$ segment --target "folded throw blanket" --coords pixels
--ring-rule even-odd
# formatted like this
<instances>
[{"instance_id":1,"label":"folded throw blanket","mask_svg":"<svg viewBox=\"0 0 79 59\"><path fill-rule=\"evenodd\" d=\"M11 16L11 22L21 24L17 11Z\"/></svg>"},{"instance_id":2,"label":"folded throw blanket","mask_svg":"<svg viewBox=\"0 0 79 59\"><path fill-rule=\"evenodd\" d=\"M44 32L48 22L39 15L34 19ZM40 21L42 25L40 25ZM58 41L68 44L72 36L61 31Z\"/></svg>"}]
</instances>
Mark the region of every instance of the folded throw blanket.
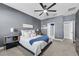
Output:
<instances>
[{"instance_id":1,"label":"folded throw blanket","mask_svg":"<svg viewBox=\"0 0 79 59\"><path fill-rule=\"evenodd\" d=\"M49 39L50 38L46 35L41 35L43 36L30 40L29 42L31 45L35 42L40 41L44 41L48 43Z\"/></svg>"}]
</instances>

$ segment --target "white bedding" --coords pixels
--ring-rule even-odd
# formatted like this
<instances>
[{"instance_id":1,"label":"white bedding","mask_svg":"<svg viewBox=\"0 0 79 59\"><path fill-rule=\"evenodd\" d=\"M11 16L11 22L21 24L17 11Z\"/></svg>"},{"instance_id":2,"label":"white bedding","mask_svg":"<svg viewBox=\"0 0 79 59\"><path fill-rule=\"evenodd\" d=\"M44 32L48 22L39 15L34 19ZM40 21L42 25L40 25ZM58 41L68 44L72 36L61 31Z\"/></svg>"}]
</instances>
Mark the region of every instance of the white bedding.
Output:
<instances>
[{"instance_id":1,"label":"white bedding","mask_svg":"<svg viewBox=\"0 0 79 59\"><path fill-rule=\"evenodd\" d=\"M21 35L19 43L23 46L31 51L36 55L39 55L41 53L41 49L42 49L49 43L44 42L46 41L42 41L34 42L32 45L28 42L34 38L40 37L42 35L38 35L38 36L33 37L26 39L24 39ZM50 40L49 41L50 43Z\"/></svg>"}]
</instances>

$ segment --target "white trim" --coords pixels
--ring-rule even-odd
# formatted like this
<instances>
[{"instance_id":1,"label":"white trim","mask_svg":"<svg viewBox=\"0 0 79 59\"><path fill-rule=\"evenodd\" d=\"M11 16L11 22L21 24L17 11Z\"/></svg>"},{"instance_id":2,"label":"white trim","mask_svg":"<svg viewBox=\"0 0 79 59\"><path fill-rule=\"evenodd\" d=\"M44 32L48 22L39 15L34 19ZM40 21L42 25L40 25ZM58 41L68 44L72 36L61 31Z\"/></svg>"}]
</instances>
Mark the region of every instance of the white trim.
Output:
<instances>
[{"instance_id":1,"label":"white trim","mask_svg":"<svg viewBox=\"0 0 79 59\"><path fill-rule=\"evenodd\" d=\"M65 24L69 23L67 24L72 23L72 33L73 37L72 35L72 40L74 40L74 25L73 21L64 21L64 25ZM65 35L64 38L65 40ZM67 37L67 39L68 39L68 38Z\"/></svg>"},{"instance_id":2,"label":"white trim","mask_svg":"<svg viewBox=\"0 0 79 59\"><path fill-rule=\"evenodd\" d=\"M63 41L65 39L56 39L56 38L53 40L59 41Z\"/></svg>"},{"instance_id":3,"label":"white trim","mask_svg":"<svg viewBox=\"0 0 79 59\"><path fill-rule=\"evenodd\" d=\"M4 47L0 47L0 50L4 49Z\"/></svg>"}]
</instances>

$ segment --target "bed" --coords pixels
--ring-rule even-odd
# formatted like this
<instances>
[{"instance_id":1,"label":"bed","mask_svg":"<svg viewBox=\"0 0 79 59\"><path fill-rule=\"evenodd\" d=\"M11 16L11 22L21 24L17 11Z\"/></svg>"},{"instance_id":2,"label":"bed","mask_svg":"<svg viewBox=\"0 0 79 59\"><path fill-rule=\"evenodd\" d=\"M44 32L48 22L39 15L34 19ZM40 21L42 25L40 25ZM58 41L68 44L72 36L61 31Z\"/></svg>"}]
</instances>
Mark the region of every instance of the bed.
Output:
<instances>
[{"instance_id":1,"label":"bed","mask_svg":"<svg viewBox=\"0 0 79 59\"><path fill-rule=\"evenodd\" d=\"M44 49L51 41L52 43L52 39L49 38L48 42L46 42L42 40L38 41L37 39L37 41L35 40L37 42L33 42L34 40L34 39L40 38L41 40L40 36L41 37L45 38L44 37L43 35L37 35L33 34L33 36L27 36L30 35L26 33L30 32L32 31L22 31L22 36L21 34L19 43L25 48L29 50L35 54L33 55L39 55L40 54L42 49ZM31 32L30 34L32 34ZM25 37L24 35L25 33ZM33 31L33 33L34 33L34 32Z\"/></svg>"}]
</instances>

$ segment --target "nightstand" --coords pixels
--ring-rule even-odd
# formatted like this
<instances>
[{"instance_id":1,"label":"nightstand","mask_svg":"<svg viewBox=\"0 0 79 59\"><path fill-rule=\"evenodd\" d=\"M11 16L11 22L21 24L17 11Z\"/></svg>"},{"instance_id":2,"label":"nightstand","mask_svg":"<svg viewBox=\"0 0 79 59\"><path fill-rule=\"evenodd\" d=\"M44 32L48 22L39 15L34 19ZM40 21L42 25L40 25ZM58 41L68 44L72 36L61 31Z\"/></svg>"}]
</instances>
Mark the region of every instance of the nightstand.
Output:
<instances>
[{"instance_id":1,"label":"nightstand","mask_svg":"<svg viewBox=\"0 0 79 59\"><path fill-rule=\"evenodd\" d=\"M17 46L18 46L19 42L19 36L17 35L12 35L10 36L4 36L5 40L4 44L4 48L7 49Z\"/></svg>"}]
</instances>

